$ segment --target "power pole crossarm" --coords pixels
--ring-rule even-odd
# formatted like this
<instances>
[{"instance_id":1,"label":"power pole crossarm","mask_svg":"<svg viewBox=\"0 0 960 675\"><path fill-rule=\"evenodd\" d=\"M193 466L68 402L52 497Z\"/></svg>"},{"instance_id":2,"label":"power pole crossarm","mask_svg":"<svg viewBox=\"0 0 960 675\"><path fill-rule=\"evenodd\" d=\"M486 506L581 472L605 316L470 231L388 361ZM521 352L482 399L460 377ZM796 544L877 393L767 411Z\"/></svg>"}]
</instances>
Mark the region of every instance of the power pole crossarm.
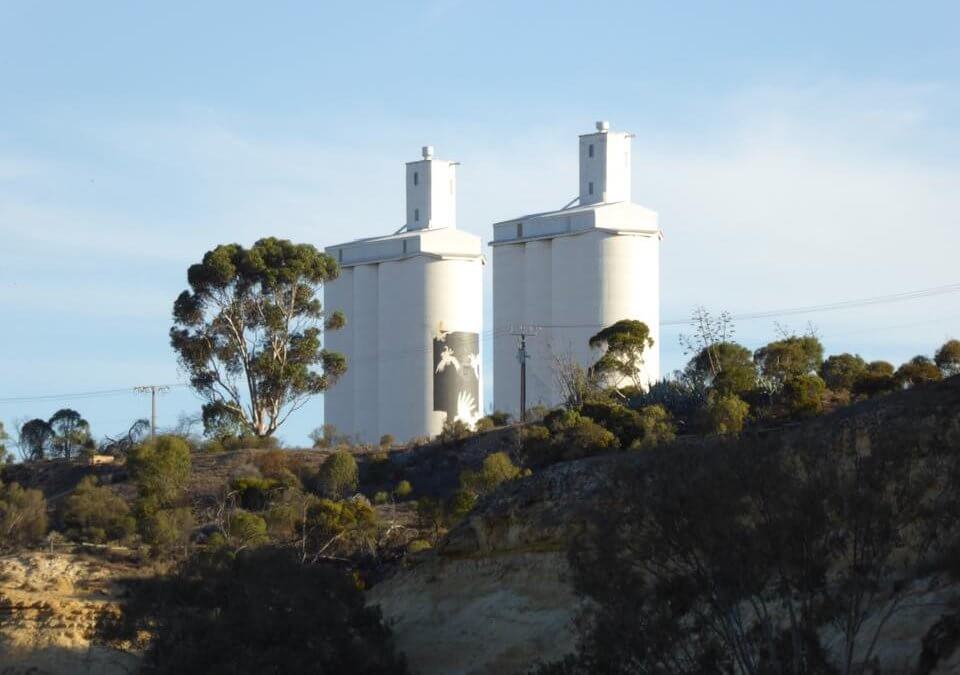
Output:
<instances>
[{"instance_id":1,"label":"power pole crossarm","mask_svg":"<svg viewBox=\"0 0 960 675\"><path fill-rule=\"evenodd\" d=\"M151 397L151 441L156 441L157 417L157 394L169 391L169 387L165 385L146 385L134 387L134 391L138 393L150 393Z\"/></svg>"}]
</instances>

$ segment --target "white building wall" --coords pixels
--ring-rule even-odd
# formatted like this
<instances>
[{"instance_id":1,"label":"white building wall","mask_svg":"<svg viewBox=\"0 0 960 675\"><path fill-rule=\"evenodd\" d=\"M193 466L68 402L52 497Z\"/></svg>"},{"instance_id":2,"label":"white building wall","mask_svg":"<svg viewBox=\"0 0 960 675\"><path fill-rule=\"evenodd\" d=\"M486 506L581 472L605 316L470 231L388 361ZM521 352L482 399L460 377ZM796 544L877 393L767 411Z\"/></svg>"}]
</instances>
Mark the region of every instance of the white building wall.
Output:
<instances>
[{"instance_id":1,"label":"white building wall","mask_svg":"<svg viewBox=\"0 0 960 675\"><path fill-rule=\"evenodd\" d=\"M526 297L522 290L525 286L525 243L501 245L492 249L493 281L493 324L492 328L494 381L493 386L494 409L515 413L519 410L519 364L517 360L517 350L516 337L510 334L511 329L524 321Z\"/></svg>"},{"instance_id":2,"label":"white building wall","mask_svg":"<svg viewBox=\"0 0 960 675\"><path fill-rule=\"evenodd\" d=\"M343 432L368 440L377 435L379 408L378 388L379 382L378 338L379 334L379 264L363 264L353 268L354 285L352 302L353 310L353 335L352 348L347 354L347 367L353 369L353 428L336 419L328 420Z\"/></svg>"},{"instance_id":3,"label":"white building wall","mask_svg":"<svg viewBox=\"0 0 960 675\"><path fill-rule=\"evenodd\" d=\"M424 434L425 423L425 396L416 394L429 388L429 382L424 371L424 364L429 358L423 337L424 293L423 257L380 263L378 321L382 327L378 343L379 379L377 387L379 418L376 422L376 428L361 436L365 442L376 442L381 435L388 433L401 440Z\"/></svg>"},{"instance_id":4,"label":"white building wall","mask_svg":"<svg viewBox=\"0 0 960 675\"><path fill-rule=\"evenodd\" d=\"M476 335L478 360L482 327L482 258L442 258L421 255L373 264L362 264L342 270L341 278L325 286L325 303L329 310L342 309L348 317L345 329L327 334L328 347L347 356L347 375L325 394L325 421L364 443L376 443L383 434L391 434L399 441L439 434L448 414L434 409L434 339L445 333L462 332ZM474 418L483 415L483 378L478 378L474 407ZM462 359L462 367L474 367Z\"/></svg>"},{"instance_id":5,"label":"white building wall","mask_svg":"<svg viewBox=\"0 0 960 675\"><path fill-rule=\"evenodd\" d=\"M519 364L516 358L516 339L508 334L511 327L522 324L542 326L540 330L528 339L527 386L527 408L537 405L551 407L562 403L562 391L557 387L555 365L557 358L572 358L583 367L589 367L600 355L589 347L589 338L601 329L623 319L639 319L647 324L656 343L646 354L644 373L648 383L659 378L659 236L620 234L598 229L579 234L496 246L493 253L494 279L494 408L519 415Z\"/></svg>"}]
</instances>

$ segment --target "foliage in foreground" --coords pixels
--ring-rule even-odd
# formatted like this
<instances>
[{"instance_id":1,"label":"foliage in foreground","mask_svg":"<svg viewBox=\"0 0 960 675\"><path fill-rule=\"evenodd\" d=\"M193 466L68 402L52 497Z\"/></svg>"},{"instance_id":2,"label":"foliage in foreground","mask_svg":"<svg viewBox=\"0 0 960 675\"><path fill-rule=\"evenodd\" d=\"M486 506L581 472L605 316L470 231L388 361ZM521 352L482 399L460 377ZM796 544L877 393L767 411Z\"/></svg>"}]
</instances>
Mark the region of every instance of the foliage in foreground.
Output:
<instances>
[{"instance_id":1,"label":"foliage in foreground","mask_svg":"<svg viewBox=\"0 0 960 675\"><path fill-rule=\"evenodd\" d=\"M679 674L722 673L800 675L865 672L857 651L869 661L875 634L866 622L869 608L892 613L909 601L909 580L956 544L960 480L959 435L955 428L906 443L885 433L872 435L869 454L842 440L806 436L803 444L788 444L768 435L717 439L706 447L670 447L644 455L644 462L626 466L612 489L618 508L599 513L595 526L570 551L577 591L593 601L582 619L579 652L562 663L543 668L541 673ZM829 625L841 639L839 668L827 663L817 630Z\"/></svg>"},{"instance_id":2,"label":"foliage in foreground","mask_svg":"<svg viewBox=\"0 0 960 675\"><path fill-rule=\"evenodd\" d=\"M368 607L352 576L335 568L300 563L289 551L266 547L234 554L200 555L187 560L168 578L130 580L132 595L120 620L101 626L101 636L110 639L133 639L144 629L154 636L146 653L148 671L163 674L225 674L302 673L376 675L401 675L407 672L403 658L395 653L390 629L383 624L379 609Z\"/></svg>"}]
</instances>

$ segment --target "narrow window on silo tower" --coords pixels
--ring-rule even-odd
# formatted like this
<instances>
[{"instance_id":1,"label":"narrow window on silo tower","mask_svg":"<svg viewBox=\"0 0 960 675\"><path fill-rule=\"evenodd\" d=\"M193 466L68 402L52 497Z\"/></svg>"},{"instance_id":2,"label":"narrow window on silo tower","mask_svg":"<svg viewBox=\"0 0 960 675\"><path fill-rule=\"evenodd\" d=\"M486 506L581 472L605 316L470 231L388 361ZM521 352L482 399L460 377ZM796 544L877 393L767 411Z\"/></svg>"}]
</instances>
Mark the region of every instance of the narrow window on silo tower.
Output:
<instances>
[{"instance_id":1,"label":"narrow window on silo tower","mask_svg":"<svg viewBox=\"0 0 960 675\"><path fill-rule=\"evenodd\" d=\"M519 221L516 225L516 237L518 238L522 238L523 236L523 223Z\"/></svg>"},{"instance_id":2,"label":"narrow window on silo tower","mask_svg":"<svg viewBox=\"0 0 960 675\"><path fill-rule=\"evenodd\" d=\"M591 158L595 157L594 156L594 146L593 144L589 144L588 149L588 156Z\"/></svg>"},{"instance_id":3,"label":"narrow window on silo tower","mask_svg":"<svg viewBox=\"0 0 960 675\"><path fill-rule=\"evenodd\" d=\"M338 249L338 262L341 262L342 264L343 255L343 251L342 249Z\"/></svg>"},{"instance_id":4,"label":"narrow window on silo tower","mask_svg":"<svg viewBox=\"0 0 960 675\"><path fill-rule=\"evenodd\" d=\"M415 209L414 214L415 218L415 222L419 222L419 209Z\"/></svg>"},{"instance_id":5,"label":"narrow window on silo tower","mask_svg":"<svg viewBox=\"0 0 960 675\"><path fill-rule=\"evenodd\" d=\"M594 183L589 181L588 186L588 191L589 195L593 195L594 193Z\"/></svg>"},{"instance_id":6,"label":"narrow window on silo tower","mask_svg":"<svg viewBox=\"0 0 960 675\"><path fill-rule=\"evenodd\" d=\"M407 240L403 240L402 245L402 250L403 254L406 254L407 252L407 244L408 244Z\"/></svg>"},{"instance_id":7,"label":"narrow window on silo tower","mask_svg":"<svg viewBox=\"0 0 960 675\"><path fill-rule=\"evenodd\" d=\"M413 175L413 183L416 187L418 184L418 172L415 171Z\"/></svg>"}]
</instances>

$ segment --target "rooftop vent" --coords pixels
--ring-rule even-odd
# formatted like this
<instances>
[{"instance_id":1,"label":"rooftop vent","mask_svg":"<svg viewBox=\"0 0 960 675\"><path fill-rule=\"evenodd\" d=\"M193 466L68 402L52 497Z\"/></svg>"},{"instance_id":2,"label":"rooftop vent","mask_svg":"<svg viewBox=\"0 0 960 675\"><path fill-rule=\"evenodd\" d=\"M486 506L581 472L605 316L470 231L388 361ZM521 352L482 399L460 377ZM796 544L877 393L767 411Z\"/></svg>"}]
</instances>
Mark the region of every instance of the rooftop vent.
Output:
<instances>
[{"instance_id":1,"label":"rooftop vent","mask_svg":"<svg viewBox=\"0 0 960 675\"><path fill-rule=\"evenodd\" d=\"M422 147L422 157L427 160L432 159L434 150L433 146L428 145Z\"/></svg>"},{"instance_id":2,"label":"rooftop vent","mask_svg":"<svg viewBox=\"0 0 960 675\"><path fill-rule=\"evenodd\" d=\"M596 127L597 131L602 132L608 132L610 127L609 122L607 121L596 121Z\"/></svg>"}]
</instances>

